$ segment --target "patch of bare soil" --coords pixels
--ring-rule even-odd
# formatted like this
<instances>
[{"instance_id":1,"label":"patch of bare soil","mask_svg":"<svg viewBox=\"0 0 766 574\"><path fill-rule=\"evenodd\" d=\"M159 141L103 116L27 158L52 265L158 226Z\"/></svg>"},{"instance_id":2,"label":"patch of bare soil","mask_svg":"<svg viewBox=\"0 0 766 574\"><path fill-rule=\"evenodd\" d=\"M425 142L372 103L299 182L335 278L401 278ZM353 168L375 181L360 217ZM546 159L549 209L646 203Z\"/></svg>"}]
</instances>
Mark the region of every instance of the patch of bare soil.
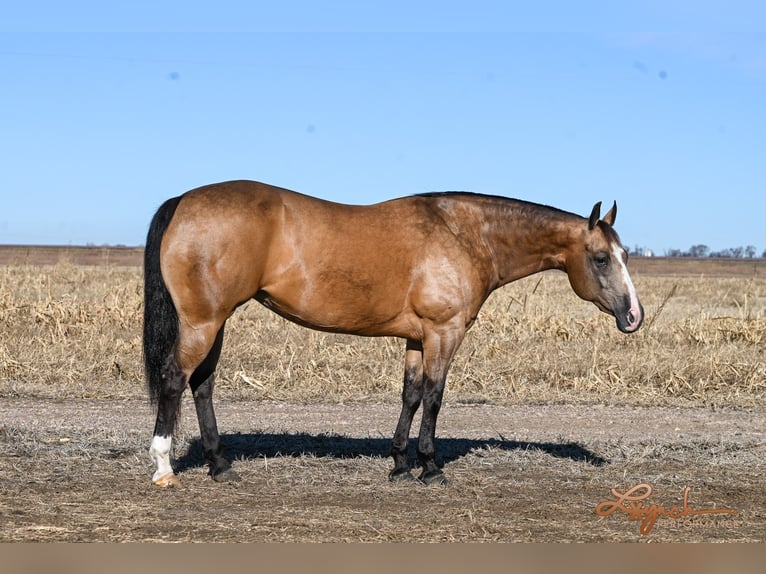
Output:
<instances>
[{"instance_id":1,"label":"patch of bare soil","mask_svg":"<svg viewBox=\"0 0 766 574\"><path fill-rule=\"evenodd\" d=\"M269 402L222 402L216 409L226 448L243 481L219 485L205 475L192 403L185 400L174 461L182 482L181 489L161 490L150 483L152 467L147 454L154 417L148 405L140 401L0 399L0 541L667 541L766 541L766 413L758 411L592 406L513 406L446 404L441 413L437 447L450 485L437 487L387 482L389 442L398 414L398 404L300 404ZM638 490L632 516L627 502L616 502L617 495L641 484L651 485L652 491ZM603 517L596 514L598 503L612 500L613 512ZM684 488L690 487L684 505Z\"/></svg>"}]
</instances>

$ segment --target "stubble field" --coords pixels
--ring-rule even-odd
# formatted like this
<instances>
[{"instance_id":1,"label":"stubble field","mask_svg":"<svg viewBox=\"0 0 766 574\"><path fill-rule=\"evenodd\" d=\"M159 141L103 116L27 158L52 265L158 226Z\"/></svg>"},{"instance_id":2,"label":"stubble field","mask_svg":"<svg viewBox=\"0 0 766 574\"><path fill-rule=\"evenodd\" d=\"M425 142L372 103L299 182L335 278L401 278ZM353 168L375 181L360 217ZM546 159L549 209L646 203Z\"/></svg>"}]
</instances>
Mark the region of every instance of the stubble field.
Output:
<instances>
[{"instance_id":1,"label":"stubble field","mask_svg":"<svg viewBox=\"0 0 766 574\"><path fill-rule=\"evenodd\" d=\"M151 485L147 451L154 421L142 383L140 328L142 319L140 250L0 250L0 541L766 541L766 409L766 265L762 262L634 260L630 266L648 318L636 335L620 335L611 319L572 294L564 274L547 272L512 284L493 295L467 337L452 368L437 432L439 454L450 483L444 488L389 483L387 453L398 413L403 363L403 342L390 339L368 339L316 333L288 323L253 302L238 311L228 324L216 391L219 428L242 482L220 485L206 477L191 401L185 400L174 453L183 488L163 491ZM626 504L607 516L596 515L596 506L640 484L650 485L631 520ZM651 509L672 512L650 524Z\"/></svg>"}]
</instances>

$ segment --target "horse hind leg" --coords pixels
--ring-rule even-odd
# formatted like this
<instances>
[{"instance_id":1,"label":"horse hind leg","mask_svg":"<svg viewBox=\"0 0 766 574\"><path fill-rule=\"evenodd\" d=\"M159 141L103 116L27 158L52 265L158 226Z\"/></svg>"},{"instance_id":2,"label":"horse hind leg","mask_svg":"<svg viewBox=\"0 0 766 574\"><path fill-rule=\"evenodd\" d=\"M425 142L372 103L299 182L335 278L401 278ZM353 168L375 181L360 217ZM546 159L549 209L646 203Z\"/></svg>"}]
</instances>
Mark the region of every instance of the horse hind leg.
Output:
<instances>
[{"instance_id":1,"label":"horse hind leg","mask_svg":"<svg viewBox=\"0 0 766 574\"><path fill-rule=\"evenodd\" d=\"M152 478L154 484L162 487L179 486L180 482L173 470L170 460L172 441L180 408L182 394L188 382L200 380L198 387L205 387L200 394L198 412L202 410L206 431L203 435L203 448L220 451L215 419L212 409L212 372L220 354L220 344L212 353L220 331L222 341L222 323L210 323L194 328L186 326L181 328L173 351L166 360L162 370L162 378L159 392L157 415L153 437L149 454L157 466ZM198 367L203 365L211 370L206 376L194 377Z\"/></svg>"},{"instance_id":2,"label":"horse hind leg","mask_svg":"<svg viewBox=\"0 0 766 574\"><path fill-rule=\"evenodd\" d=\"M224 327L219 330L212 348L203 362L191 377L190 384L193 394L200 432L204 455L209 467L209 473L214 480L218 482L240 481L240 477L231 467L231 463L223 454L212 399L215 380L215 369L220 356L223 341Z\"/></svg>"},{"instance_id":3,"label":"horse hind leg","mask_svg":"<svg viewBox=\"0 0 766 574\"><path fill-rule=\"evenodd\" d=\"M170 460L170 455L172 444L172 438L175 428L182 394L185 387L185 377L178 365L172 353L167 359L162 370L162 382L159 393L156 421L149 453L156 466L152 479L153 483L161 487L173 487L180 486L180 482L173 470Z\"/></svg>"}]
</instances>

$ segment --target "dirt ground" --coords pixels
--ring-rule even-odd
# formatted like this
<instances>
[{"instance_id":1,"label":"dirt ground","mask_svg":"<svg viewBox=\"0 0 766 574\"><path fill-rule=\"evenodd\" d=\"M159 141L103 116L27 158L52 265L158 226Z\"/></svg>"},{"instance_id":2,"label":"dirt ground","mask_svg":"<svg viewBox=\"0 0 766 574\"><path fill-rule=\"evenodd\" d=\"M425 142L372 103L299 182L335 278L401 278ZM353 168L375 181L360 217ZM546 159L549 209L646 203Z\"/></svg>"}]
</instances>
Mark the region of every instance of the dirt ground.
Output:
<instances>
[{"instance_id":1,"label":"dirt ground","mask_svg":"<svg viewBox=\"0 0 766 574\"><path fill-rule=\"evenodd\" d=\"M444 487L389 483L386 476L391 463L387 453L399 409L397 404L298 404L270 402L221 402L216 409L226 448L243 480L221 485L208 478L201 457L193 406L187 396L183 407L174 463L183 487L161 490L150 483L152 468L147 453L154 417L148 404L141 401L0 399L0 541L549 541L766 541L766 413L726 410L594 406L446 404L440 417L437 448L450 484ZM652 487L636 489L632 515L628 502L617 503L616 497L643 483Z\"/></svg>"}]
</instances>

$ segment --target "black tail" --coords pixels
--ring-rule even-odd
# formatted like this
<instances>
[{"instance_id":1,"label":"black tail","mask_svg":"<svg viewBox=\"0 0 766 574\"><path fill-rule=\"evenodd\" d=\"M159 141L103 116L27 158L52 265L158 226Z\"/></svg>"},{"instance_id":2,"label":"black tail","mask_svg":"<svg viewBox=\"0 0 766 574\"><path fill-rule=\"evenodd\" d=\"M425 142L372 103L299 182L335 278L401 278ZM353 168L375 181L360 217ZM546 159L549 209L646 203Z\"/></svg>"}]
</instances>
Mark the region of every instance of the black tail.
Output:
<instances>
[{"instance_id":1,"label":"black tail","mask_svg":"<svg viewBox=\"0 0 766 574\"><path fill-rule=\"evenodd\" d=\"M162 379L162 369L175 344L178 334L178 316L172 300L162 277L160 265L160 247L163 236L175 212L180 196L168 200L158 209L151 222L147 237L144 255L144 313L143 336L143 354L146 379L151 401L155 405L159 398Z\"/></svg>"}]
</instances>

